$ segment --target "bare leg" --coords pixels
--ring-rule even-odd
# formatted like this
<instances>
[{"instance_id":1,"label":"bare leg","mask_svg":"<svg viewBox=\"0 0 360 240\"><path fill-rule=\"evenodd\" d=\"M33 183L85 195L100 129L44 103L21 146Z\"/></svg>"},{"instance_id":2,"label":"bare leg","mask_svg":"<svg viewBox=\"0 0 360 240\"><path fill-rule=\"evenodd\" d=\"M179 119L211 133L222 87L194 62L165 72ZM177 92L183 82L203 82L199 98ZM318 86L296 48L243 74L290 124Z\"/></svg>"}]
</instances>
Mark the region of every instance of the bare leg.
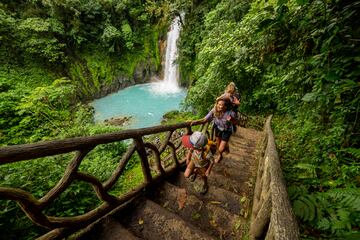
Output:
<instances>
[{"instance_id":1,"label":"bare leg","mask_svg":"<svg viewBox=\"0 0 360 240\"><path fill-rule=\"evenodd\" d=\"M231 153L230 152L229 145L227 141L224 152L227 154Z\"/></svg>"},{"instance_id":2,"label":"bare leg","mask_svg":"<svg viewBox=\"0 0 360 240\"><path fill-rule=\"evenodd\" d=\"M216 137L216 147L218 150L221 142L221 138L220 137Z\"/></svg>"},{"instance_id":3,"label":"bare leg","mask_svg":"<svg viewBox=\"0 0 360 240\"><path fill-rule=\"evenodd\" d=\"M223 141L223 139L220 143L219 150L218 148L219 152L219 156L215 159L215 163L217 163L221 161L222 159L222 155L225 150L227 142L228 141Z\"/></svg>"}]
</instances>

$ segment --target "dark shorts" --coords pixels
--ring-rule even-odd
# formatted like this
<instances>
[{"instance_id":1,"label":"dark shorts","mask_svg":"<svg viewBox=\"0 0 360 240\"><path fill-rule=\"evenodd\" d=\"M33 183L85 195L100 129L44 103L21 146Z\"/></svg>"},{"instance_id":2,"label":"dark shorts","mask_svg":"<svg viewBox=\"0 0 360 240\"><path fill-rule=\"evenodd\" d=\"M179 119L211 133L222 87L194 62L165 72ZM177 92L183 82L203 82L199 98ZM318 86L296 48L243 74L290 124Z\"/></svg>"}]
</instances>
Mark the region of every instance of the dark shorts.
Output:
<instances>
[{"instance_id":1,"label":"dark shorts","mask_svg":"<svg viewBox=\"0 0 360 240\"><path fill-rule=\"evenodd\" d=\"M225 141L229 141L229 139L232 133L232 130L226 130L222 131L218 129L216 125L214 126L215 130L215 135L216 137L220 137L221 139L221 140Z\"/></svg>"}]
</instances>

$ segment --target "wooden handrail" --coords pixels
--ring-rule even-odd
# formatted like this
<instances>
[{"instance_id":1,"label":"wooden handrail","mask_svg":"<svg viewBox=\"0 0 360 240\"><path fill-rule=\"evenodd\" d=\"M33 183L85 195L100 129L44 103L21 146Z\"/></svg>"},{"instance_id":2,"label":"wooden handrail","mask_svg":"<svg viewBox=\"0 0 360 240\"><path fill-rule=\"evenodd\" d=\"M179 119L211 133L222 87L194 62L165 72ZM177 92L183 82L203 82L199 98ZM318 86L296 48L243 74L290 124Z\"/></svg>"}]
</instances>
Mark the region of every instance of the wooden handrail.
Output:
<instances>
[{"instance_id":1,"label":"wooden handrail","mask_svg":"<svg viewBox=\"0 0 360 240\"><path fill-rule=\"evenodd\" d=\"M175 136L176 130L185 129L183 132L191 133L192 126L201 125L201 131L205 132L209 135L209 124L203 124L201 120L190 123L186 122L178 124L137 129L120 131L115 133L103 134L87 137L80 137L69 139L42 142L31 144L8 146L0 148L0 165L49 156L73 152L77 153L68 165L63 176L54 187L50 190L41 198L37 199L30 193L22 189L6 187L0 187L0 199L4 199L13 200L17 202L28 217L36 224L51 230L40 239L55 239L62 238L76 230L87 225L110 212L142 192L142 190L154 181L158 181L174 171L183 163L178 160L178 153L182 151L180 136ZM101 205L84 214L72 217L58 217L48 216L42 212L48 206L76 180L86 182L92 185L97 197L102 203ZM133 139L133 143L123 155L112 175L106 180L102 182L92 175L80 172L78 168L85 157L99 144L105 144L122 141L128 139ZM123 172L131 157L136 151L139 155L145 182L138 186L133 190L121 196L114 196L107 193L118 180ZM145 136L164 132L168 133L163 142L158 146L155 144L143 141ZM147 154L147 149L153 152L157 167L157 175L152 177ZM174 164L167 168L162 168L161 161L165 159L172 159ZM166 156L161 155L168 147L170 150L170 154Z\"/></svg>"},{"instance_id":2,"label":"wooden handrail","mask_svg":"<svg viewBox=\"0 0 360 240\"><path fill-rule=\"evenodd\" d=\"M264 127L264 131L266 134L264 141L263 157L259 160L257 176L253 199L253 204L250 229L250 239L270 239L279 240L277 239L295 240L299 239L299 229L289 201L277 151L276 148L274 135L270 124L272 116L269 116Z\"/></svg>"},{"instance_id":3,"label":"wooden handrail","mask_svg":"<svg viewBox=\"0 0 360 240\"><path fill-rule=\"evenodd\" d=\"M92 148L97 145L120 141L137 137L175 130L182 128L190 128L191 124L188 122L171 125L157 126L137 129L125 130L113 133L104 134L100 134L93 136L83 137L79 137L68 139L51 141L47 141L31 144L27 144L8 146L0 148L0 165L6 163L15 162L25 160L66 153L82 149ZM192 126L201 124L201 119L192 123Z\"/></svg>"}]
</instances>

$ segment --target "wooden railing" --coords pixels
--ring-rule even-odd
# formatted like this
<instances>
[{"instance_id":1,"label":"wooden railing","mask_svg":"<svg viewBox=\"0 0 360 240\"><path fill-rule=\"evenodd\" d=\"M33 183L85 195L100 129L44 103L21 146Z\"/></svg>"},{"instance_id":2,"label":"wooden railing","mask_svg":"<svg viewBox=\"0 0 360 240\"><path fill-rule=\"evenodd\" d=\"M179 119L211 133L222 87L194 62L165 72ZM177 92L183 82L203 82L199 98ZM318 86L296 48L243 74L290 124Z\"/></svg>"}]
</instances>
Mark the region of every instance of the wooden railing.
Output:
<instances>
[{"instance_id":1,"label":"wooden railing","mask_svg":"<svg viewBox=\"0 0 360 240\"><path fill-rule=\"evenodd\" d=\"M156 181L158 181L179 168L183 162L178 159L179 154L183 149L181 143L181 137L182 133L192 133L191 126L201 125L199 130L207 133L212 140L213 134L208 124L202 124L198 121L191 124L187 123L130 130L126 130L114 133L95 135L97 136L84 137L22 145L9 146L0 148L0 165L49 156L72 152L76 152L75 157L71 160L66 169L64 174L57 184L41 198L37 199L29 192L18 188L0 187L0 199L4 199L13 200L17 202L25 213L35 224L49 229L49 232L38 239L59 239L67 236L77 230L93 222L137 196L146 187ZM60 217L48 216L43 213L45 208L49 206L75 180L86 182L92 185L97 197L103 203L94 209L82 215L71 217ZM79 166L84 158L99 144L105 144L127 140L132 139L133 141L123 155L112 175L106 181L102 182L92 175L79 171ZM119 179L131 157L136 151L139 156L141 161L142 170L144 178L144 182L133 190L121 196L112 196L109 191ZM158 133L166 133L165 139L159 144L155 144L151 142L144 142L145 136ZM155 161L157 175L152 176L148 156L150 150ZM169 159L174 163L168 167L163 167L162 162ZM170 154L163 156L163 152L170 147Z\"/></svg>"},{"instance_id":2,"label":"wooden railing","mask_svg":"<svg viewBox=\"0 0 360 240\"><path fill-rule=\"evenodd\" d=\"M264 129L266 136L264 144L264 150L262 158L259 161L256 183L254 192L250 231L250 239L273 239L278 240L280 239L295 240L299 239L299 229L289 201L283 177L274 137L270 124L272 116L269 116L265 124Z\"/></svg>"}]
</instances>

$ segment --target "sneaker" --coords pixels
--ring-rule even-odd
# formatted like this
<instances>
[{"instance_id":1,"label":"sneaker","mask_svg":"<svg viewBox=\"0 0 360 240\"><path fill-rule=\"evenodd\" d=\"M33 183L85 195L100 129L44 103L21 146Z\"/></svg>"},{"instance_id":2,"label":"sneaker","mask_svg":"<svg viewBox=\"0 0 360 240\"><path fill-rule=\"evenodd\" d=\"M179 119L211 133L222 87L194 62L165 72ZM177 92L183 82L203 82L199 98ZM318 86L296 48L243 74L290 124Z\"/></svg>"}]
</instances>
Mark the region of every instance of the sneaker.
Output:
<instances>
[{"instance_id":1,"label":"sneaker","mask_svg":"<svg viewBox=\"0 0 360 240\"><path fill-rule=\"evenodd\" d=\"M197 176L197 174L192 174L189 178L190 181L193 182L194 182Z\"/></svg>"},{"instance_id":2,"label":"sneaker","mask_svg":"<svg viewBox=\"0 0 360 240\"><path fill-rule=\"evenodd\" d=\"M216 158L215 156L215 163L218 163L222 160L223 156L219 154Z\"/></svg>"},{"instance_id":3,"label":"sneaker","mask_svg":"<svg viewBox=\"0 0 360 240\"><path fill-rule=\"evenodd\" d=\"M200 194L205 195L207 193L208 189L208 185L203 185L202 190L201 188Z\"/></svg>"}]
</instances>

